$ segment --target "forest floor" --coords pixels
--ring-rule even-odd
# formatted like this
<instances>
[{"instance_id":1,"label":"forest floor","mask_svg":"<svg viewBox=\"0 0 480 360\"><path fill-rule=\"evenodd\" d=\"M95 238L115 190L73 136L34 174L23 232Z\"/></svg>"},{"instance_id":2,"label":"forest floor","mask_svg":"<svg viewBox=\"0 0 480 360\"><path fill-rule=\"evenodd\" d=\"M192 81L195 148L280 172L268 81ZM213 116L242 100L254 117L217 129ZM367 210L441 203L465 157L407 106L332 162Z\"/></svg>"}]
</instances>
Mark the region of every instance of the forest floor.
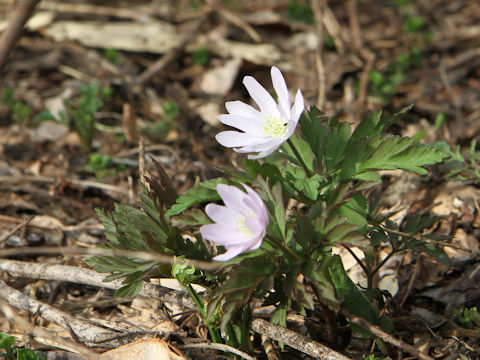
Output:
<instances>
[{"instance_id":1,"label":"forest floor","mask_svg":"<svg viewBox=\"0 0 480 360\"><path fill-rule=\"evenodd\" d=\"M437 359L480 358L480 316L474 308L480 303L479 239L480 235L480 154L475 139L480 137L480 3L476 0L290 0L232 0L204 2L200 0L78 1L40 1L0 75L0 306L0 331L16 337L20 343L39 351L67 350L104 351L115 345L83 344L62 315L87 326L135 339L158 336L191 358L223 358L211 349L188 348L188 343L207 343L205 328L194 311L175 300L168 302L141 296L133 300L113 297L115 287L101 282L102 276L74 273L69 281L63 264L88 271L84 256L67 252L43 254L41 248L92 248L104 242L103 227L93 209L113 210L114 203L138 204L139 168L151 169L150 155L163 166L181 194L202 180L219 176L218 167L236 169L245 157L219 145L213 136L224 127L218 120L227 100L249 100L241 79L249 74L271 90L270 66L280 67L291 90L301 89L308 107L315 104L327 115L356 125L365 113L380 109L389 115L412 103L414 107L391 128L396 134L417 137L429 143L443 142L467 159L465 167L456 173L436 166L427 177L386 171L380 191L384 211L393 211L398 225L411 212L424 211L441 217L431 231L450 236L455 247L444 247L452 264L440 264L426 254L405 253L387 266L378 285L389 293L396 308L394 336ZM384 358L372 341L355 337L340 352L355 360L371 353ZM15 0L0 0L0 31L6 31L9 17L15 13ZM275 345L278 359L311 358L305 353ZM349 274L355 282L363 281L352 263ZM255 356L260 359L267 356L259 341ZM395 350L399 359L409 353L400 347ZM181 287L171 291L182 294Z\"/></svg>"}]
</instances>

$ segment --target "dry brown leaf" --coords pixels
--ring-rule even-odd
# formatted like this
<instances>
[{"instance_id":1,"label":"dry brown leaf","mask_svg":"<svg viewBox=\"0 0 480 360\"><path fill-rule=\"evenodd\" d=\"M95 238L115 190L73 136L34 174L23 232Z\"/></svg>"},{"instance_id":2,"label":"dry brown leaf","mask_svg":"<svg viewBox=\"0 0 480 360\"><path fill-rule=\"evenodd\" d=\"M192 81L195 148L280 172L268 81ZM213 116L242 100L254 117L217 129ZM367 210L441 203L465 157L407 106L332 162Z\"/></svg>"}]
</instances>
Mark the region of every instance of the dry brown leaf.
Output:
<instances>
[{"instance_id":1,"label":"dry brown leaf","mask_svg":"<svg viewBox=\"0 0 480 360\"><path fill-rule=\"evenodd\" d=\"M164 341L160 339L151 339L147 340L143 340L134 342L103 353L100 357L101 360L160 360L185 359L178 350L174 348Z\"/></svg>"},{"instance_id":2,"label":"dry brown leaf","mask_svg":"<svg viewBox=\"0 0 480 360\"><path fill-rule=\"evenodd\" d=\"M99 22L87 21L83 22L73 21L59 21L46 28L42 31L45 35L52 37L55 41L73 40L87 46L107 49L112 48L123 50L140 52L161 53L167 52L180 43L181 39L181 32L174 26L165 22L155 21L151 21L147 23L131 22Z\"/></svg>"},{"instance_id":3,"label":"dry brown leaf","mask_svg":"<svg viewBox=\"0 0 480 360\"><path fill-rule=\"evenodd\" d=\"M216 67L203 73L202 78L200 82L200 90L205 93L211 95L218 95L223 96L227 94L230 90L238 74L239 69L242 61L238 58L235 58L226 62L221 66Z\"/></svg>"}]
</instances>

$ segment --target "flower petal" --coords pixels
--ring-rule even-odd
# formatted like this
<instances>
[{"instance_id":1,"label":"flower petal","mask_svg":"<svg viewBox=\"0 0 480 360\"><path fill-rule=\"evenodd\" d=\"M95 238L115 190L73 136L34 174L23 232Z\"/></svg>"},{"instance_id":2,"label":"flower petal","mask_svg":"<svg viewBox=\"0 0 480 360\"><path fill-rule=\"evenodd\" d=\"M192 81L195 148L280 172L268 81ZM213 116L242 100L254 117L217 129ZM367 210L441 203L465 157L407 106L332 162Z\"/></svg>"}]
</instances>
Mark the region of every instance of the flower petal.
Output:
<instances>
[{"instance_id":1,"label":"flower petal","mask_svg":"<svg viewBox=\"0 0 480 360\"><path fill-rule=\"evenodd\" d=\"M234 127L246 133L253 134L260 137L266 137L262 128L261 123L262 119L260 118L254 119L256 118L251 118L238 115L224 114L219 116L219 121L224 124L230 126Z\"/></svg>"},{"instance_id":2,"label":"flower petal","mask_svg":"<svg viewBox=\"0 0 480 360\"><path fill-rule=\"evenodd\" d=\"M200 227L200 232L203 238L209 241L211 241L226 247L235 246L247 243L252 239L250 235L240 231L236 231L231 228L217 224L208 224Z\"/></svg>"},{"instance_id":3,"label":"flower petal","mask_svg":"<svg viewBox=\"0 0 480 360\"><path fill-rule=\"evenodd\" d=\"M215 136L216 140L222 145L226 147L240 147L250 145L256 143L258 140L258 138L250 134L234 131L224 131L219 133Z\"/></svg>"},{"instance_id":4,"label":"flower petal","mask_svg":"<svg viewBox=\"0 0 480 360\"><path fill-rule=\"evenodd\" d=\"M252 244L256 242L258 238L263 238L263 237L265 233L265 228L264 224L261 223L258 218L250 217L245 219L245 224L252 234L252 235L248 242Z\"/></svg>"},{"instance_id":5,"label":"flower petal","mask_svg":"<svg viewBox=\"0 0 480 360\"><path fill-rule=\"evenodd\" d=\"M248 246L242 245L238 245L240 246L233 246L228 248L226 253L221 254L214 257L213 260L220 261L226 261L230 260L248 249Z\"/></svg>"},{"instance_id":6,"label":"flower petal","mask_svg":"<svg viewBox=\"0 0 480 360\"><path fill-rule=\"evenodd\" d=\"M260 112L256 109L250 105L244 103L240 101L231 101L225 103L225 106L229 114L236 115L253 118L260 117L262 116Z\"/></svg>"},{"instance_id":7,"label":"flower petal","mask_svg":"<svg viewBox=\"0 0 480 360\"><path fill-rule=\"evenodd\" d=\"M279 114L276 102L274 100L267 90L260 85L257 80L250 76L246 76L243 81L243 85L244 84L252 99L256 102L259 107L261 112L263 116L273 115L279 117Z\"/></svg>"},{"instance_id":8,"label":"flower petal","mask_svg":"<svg viewBox=\"0 0 480 360\"><path fill-rule=\"evenodd\" d=\"M285 140L283 137L281 138L269 138L259 139L254 143L245 146L245 148L250 150L252 152L267 151L271 149L275 149L282 144Z\"/></svg>"},{"instance_id":9,"label":"flower petal","mask_svg":"<svg viewBox=\"0 0 480 360\"><path fill-rule=\"evenodd\" d=\"M305 107L304 104L304 98L299 88L296 95L295 102L291 110L291 118L295 123L295 127L298 122L303 112Z\"/></svg>"},{"instance_id":10,"label":"flower petal","mask_svg":"<svg viewBox=\"0 0 480 360\"><path fill-rule=\"evenodd\" d=\"M246 216L253 211L246 206L243 200L249 196L246 193L236 187L223 184L218 184L216 188L218 193L222 199L226 206L232 209L245 216Z\"/></svg>"},{"instance_id":11,"label":"flower petal","mask_svg":"<svg viewBox=\"0 0 480 360\"><path fill-rule=\"evenodd\" d=\"M278 103L282 111L284 116L287 117L290 115L290 98L287 86L283 76L281 72L277 67L273 66L271 69L271 73L272 81L274 88L278 96Z\"/></svg>"},{"instance_id":12,"label":"flower petal","mask_svg":"<svg viewBox=\"0 0 480 360\"><path fill-rule=\"evenodd\" d=\"M276 146L264 151L260 151L258 154L254 155L253 154L249 155L248 154L248 159L250 159L252 160L264 158L268 156L274 152L280 145Z\"/></svg>"},{"instance_id":13,"label":"flower petal","mask_svg":"<svg viewBox=\"0 0 480 360\"><path fill-rule=\"evenodd\" d=\"M206 206L205 211L209 218L216 223L226 227L234 229L237 225L238 219L240 217L244 217L240 213L231 208L211 203Z\"/></svg>"},{"instance_id":14,"label":"flower petal","mask_svg":"<svg viewBox=\"0 0 480 360\"><path fill-rule=\"evenodd\" d=\"M242 184L247 192L248 196L248 201L250 202L246 205L253 209L258 217L259 221L261 221L265 226L265 227L269 224L268 214L266 209L265 204L261 198L253 189L246 185L242 183Z\"/></svg>"}]
</instances>

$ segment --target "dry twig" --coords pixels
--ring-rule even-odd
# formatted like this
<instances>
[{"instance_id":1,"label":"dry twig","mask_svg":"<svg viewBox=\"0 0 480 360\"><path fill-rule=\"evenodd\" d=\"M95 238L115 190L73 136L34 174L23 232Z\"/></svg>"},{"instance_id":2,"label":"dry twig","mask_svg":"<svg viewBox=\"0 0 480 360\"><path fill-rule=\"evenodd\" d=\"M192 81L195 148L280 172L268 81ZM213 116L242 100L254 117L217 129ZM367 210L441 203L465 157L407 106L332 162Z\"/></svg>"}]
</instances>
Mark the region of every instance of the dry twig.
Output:
<instances>
[{"instance_id":1,"label":"dry twig","mask_svg":"<svg viewBox=\"0 0 480 360\"><path fill-rule=\"evenodd\" d=\"M5 30L0 38L0 75L6 63L9 55L20 35L25 24L31 16L39 0L23 0L18 2L17 6L11 13L7 29Z\"/></svg>"},{"instance_id":2,"label":"dry twig","mask_svg":"<svg viewBox=\"0 0 480 360\"><path fill-rule=\"evenodd\" d=\"M10 231L0 237L0 244L8 240L10 237L11 236L20 229L28 225L28 224L34 217L35 216L31 216L29 217L17 225Z\"/></svg>"},{"instance_id":3,"label":"dry twig","mask_svg":"<svg viewBox=\"0 0 480 360\"><path fill-rule=\"evenodd\" d=\"M35 263L12 260L0 259L0 271L4 271L13 276L48 280L67 281L73 283L95 286L109 289L116 290L124 286L121 280L115 280L108 282L104 282L105 275L89 269L81 268L72 266L42 263ZM178 291L158 285L145 283L140 291L139 296L155 299L170 303L174 303L189 308L195 308L195 305L186 292Z\"/></svg>"},{"instance_id":4,"label":"dry twig","mask_svg":"<svg viewBox=\"0 0 480 360\"><path fill-rule=\"evenodd\" d=\"M288 329L281 326L275 325L263 319L257 318L252 321L251 327L253 331L289 345L289 346L309 355L317 359L326 360L349 360L351 359L340 353L291 330Z\"/></svg>"},{"instance_id":5,"label":"dry twig","mask_svg":"<svg viewBox=\"0 0 480 360\"><path fill-rule=\"evenodd\" d=\"M237 355L247 360L255 360L254 358L244 352L237 349L228 345L217 343L197 343L195 344L191 344L180 346L179 349L194 348L209 348L219 350L225 352L229 352Z\"/></svg>"},{"instance_id":6,"label":"dry twig","mask_svg":"<svg viewBox=\"0 0 480 360\"><path fill-rule=\"evenodd\" d=\"M24 255L75 255L114 256L132 258L148 261L155 261L164 264L174 265L177 261L175 256L171 256L162 254L154 254L143 251L137 251L113 249L91 248L67 247L36 247L0 249L0 258L4 257ZM220 269L224 265L221 263L200 261L198 260L184 259L188 264L202 270L213 271Z\"/></svg>"},{"instance_id":7,"label":"dry twig","mask_svg":"<svg viewBox=\"0 0 480 360\"><path fill-rule=\"evenodd\" d=\"M354 323L367 330L384 341L398 348L415 356L422 360L433 360L433 358L420 351L412 345L408 344L401 340L396 338L385 332L377 326L371 324L367 321L357 316L352 314L345 310L341 310L342 313Z\"/></svg>"},{"instance_id":8,"label":"dry twig","mask_svg":"<svg viewBox=\"0 0 480 360\"><path fill-rule=\"evenodd\" d=\"M38 315L46 320L54 323L67 330L72 329L76 335L83 341L91 343L104 343L116 338L118 333L97 326L85 321L72 316L49 305L27 296L15 289L9 286L2 280L0 280L0 299L4 300L13 307L28 311L32 315Z\"/></svg>"},{"instance_id":9,"label":"dry twig","mask_svg":"<svg viewBox=\"0 0 480 360\"><path fill-rule=\"evenodd\" d=\"M99 355L83 345L53 334L49 331L37 326L32 326L31 322L27 321L24 317L19 314L5 301L0 301L0 310L4 313L8 320L12 322L17 330L22 329L27 332L27 335L33 337L37 342L79 354L91 360L99 358Z\"/></svg>"}]
</instances>

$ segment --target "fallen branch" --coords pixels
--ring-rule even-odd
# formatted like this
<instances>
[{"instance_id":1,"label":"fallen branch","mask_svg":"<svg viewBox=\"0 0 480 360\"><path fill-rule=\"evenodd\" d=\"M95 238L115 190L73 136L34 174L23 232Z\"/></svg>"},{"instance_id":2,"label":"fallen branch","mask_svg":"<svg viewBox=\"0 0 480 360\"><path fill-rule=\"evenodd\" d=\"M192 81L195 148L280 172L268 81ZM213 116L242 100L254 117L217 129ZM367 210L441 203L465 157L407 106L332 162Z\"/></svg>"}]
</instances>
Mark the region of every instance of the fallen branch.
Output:
<instances>
[{"instance_id":1,"label":"fallen branch","mask_svg":"<svg viewBox=\"0 0 480 360\"><path fill-rule=\"evenodd\" d=\"M39 0L23 0L18 2L16 8L12 11L10 15L7 29L5 30L0 38L0 74L2 72L10 53L20 36L24 26L32 14Z\"/></svg>"},{"instance_id":2,"label":"fallen branch","mask_svg":"<svg viewBox=\"0 0 480 360\"><path fill-rule=\"evenodd\" d=\"M342 314L355 324L369 331L373 334L381 339L385 342L390 344L422 360L434 360L433 358L422 352L413 346L404 342L401 340L396 338L385 332L377 326L371 324L367 321L359 317L352 314L345 310L341 310Z\"/></svg>"},{"instance_id":3,"label":"fallen branch","mask_svg":"<svg viewBox=\"0 0 480 360\"><path fill-rule=\"evenodd\" d=\"M4 257L24 255L80 255L103 256L110 256L123 257L148 261L155 261L164 264L174 265L178 261L175 256L171 256L162 254L155 254L143 251L139 251L112 249L92 248L85 248L65 246L66 247L28 247L18 248L0 249L0 258ZM224 264L217 262L210 262L188 259L181 259L189 265L201 270L214 271L220 269Z\"/></svg>"},{"instance_id":4,"label":"fallen branch","mask_svg":"<svg viewBox=\"0 0 480 360\"><path fill-rule=\"evenodd\" d=\"M113 340L113 346L121 345L118 340L119 333L114 331L105 329L95 325L87 321L81 320L40 301L29 297L23 294L19 291L9 286L2 280L0 280L0 299L4 300L13 307L27 311L33 316L39 316L48 321L56 324L69 331L72 331L76 337L87 343L96 344L109 342Z\"/></svg>"},{"instance_id":5,"label":"fallen branch","mask_svg":"<svg viewBox=\"0 0 480 360\"><path fill-rule=\"evenodd\" d=\"M108 282L104 282L105 275L92 270L78 267L63 265L35 263L12 260L0 259L0 271L4 271L13 276L24 277L34 279L65 281L74 283L90 285L115 290L123 287L122 280L115 280ZM140 291L139 296L155 299L165 302L178 304L183 307L195 308L195 305L188 294L158 285L145 283Z\"/></svg>"},{"instance_id":6,"label":"fallen branch","mask_svg":"<svg viewBox=\"0 0 480 360\"><path fill-rule=\"evenodd\" d=\"M351 359L336 351L324 345L314 341L304 336L293 331L278 325L275 325L263 319L257 318L252 321L251 326L253 331L289 345L289 346L309 355L317 359L326 360L351 360Z\"/></svg>"}]
</instances>

